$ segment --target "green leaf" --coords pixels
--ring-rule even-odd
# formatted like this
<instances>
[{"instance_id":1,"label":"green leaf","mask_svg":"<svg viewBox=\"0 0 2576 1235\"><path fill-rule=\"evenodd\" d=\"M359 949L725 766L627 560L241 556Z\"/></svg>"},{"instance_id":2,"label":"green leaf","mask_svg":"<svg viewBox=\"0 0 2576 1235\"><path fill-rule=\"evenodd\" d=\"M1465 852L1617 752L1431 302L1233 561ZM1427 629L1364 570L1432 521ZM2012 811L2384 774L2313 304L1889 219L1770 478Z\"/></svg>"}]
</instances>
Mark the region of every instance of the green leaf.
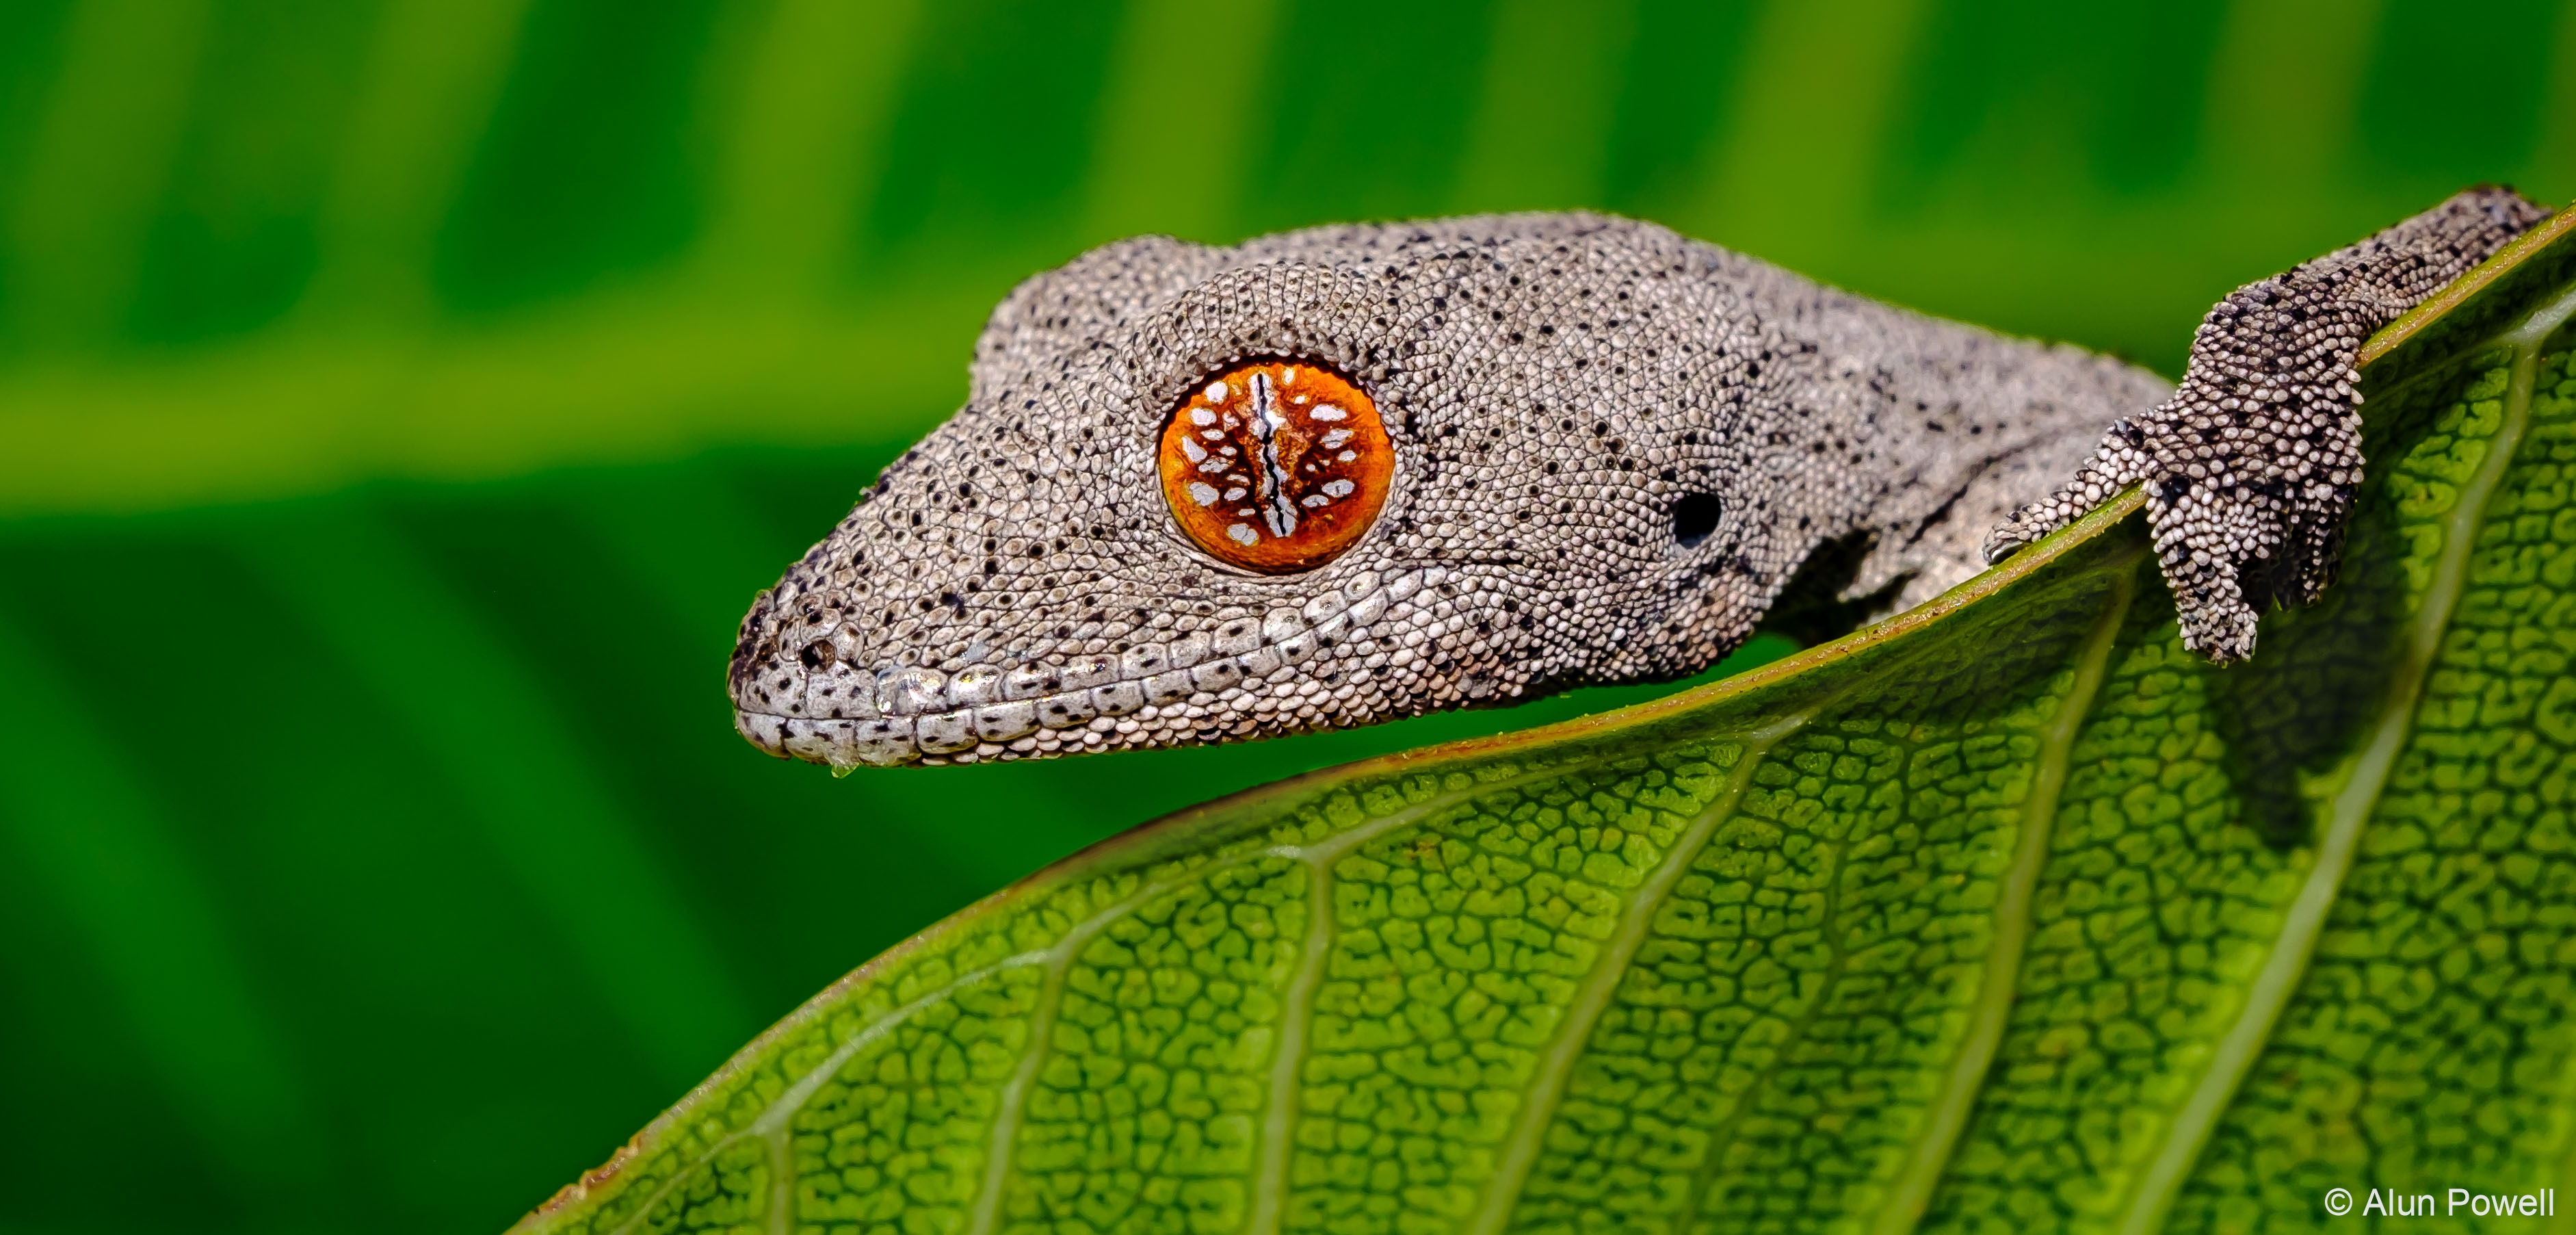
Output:
<instances>
[{"instance_id":1,"label":"green leaf","mask_svg":"<svg viewBox=\"0 0 2576 1235\"><path fill-rule=\"evenodd\" d=\"M2236 1229L2317 1221L2329 1187L2524 1194L2567 1182L2576 1148L2576 674L2576 393L2562 328L2576 306L2576 213L2571 211L2374 341L2365 378L2372 464L2341 582L2318 608L2273 615L2251 665L2218 670L2182 650L2133 494L1922 609L1721 684L1609 715L1314 773L1166 818L1070 858L866 964L757 1040L604 1166L522 1224L525 1231L1279 1231Z\"/></svg>"}]
</instances>

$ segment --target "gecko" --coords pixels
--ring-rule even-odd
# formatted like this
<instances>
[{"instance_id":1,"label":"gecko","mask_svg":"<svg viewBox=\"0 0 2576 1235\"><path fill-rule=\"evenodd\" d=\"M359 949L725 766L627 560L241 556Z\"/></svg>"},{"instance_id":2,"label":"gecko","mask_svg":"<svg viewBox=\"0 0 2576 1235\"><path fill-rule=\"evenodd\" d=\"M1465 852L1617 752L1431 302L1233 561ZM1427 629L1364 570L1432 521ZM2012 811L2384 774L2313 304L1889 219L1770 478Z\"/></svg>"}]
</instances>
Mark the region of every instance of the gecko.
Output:
<instances>
[{"instance_id":1,"label":"gecko","mask_svg":"<svg viewBox=\"0 0 2576 1235\"><path fill-rule=\"evenodd\" d=\"M2330 582L2362 468L2355 359L2369 335L2548 216L2510 189L2482 185L2354 244L2229 293L2200 322L2181 381L2072 346L2015 338L1876 302L1650 223L1582 211L1312 227L1217 248L1154 235L1111 243L1019 285L997 306L973 349L964 407L886 468L849 514L752 604L728 669L737 730L764 752L835 766L959 763L1258 738L1511 702L1581 685L1677 679L1698 672L1750 637L1804 563L1837 545L1858 553L1840 594L1902 609L1934 596L2135 485L2144 485L2153 546L2189 648L2220 663L2251 656L2261 612L2314 601Z\"/></svg>"}]
</instances>

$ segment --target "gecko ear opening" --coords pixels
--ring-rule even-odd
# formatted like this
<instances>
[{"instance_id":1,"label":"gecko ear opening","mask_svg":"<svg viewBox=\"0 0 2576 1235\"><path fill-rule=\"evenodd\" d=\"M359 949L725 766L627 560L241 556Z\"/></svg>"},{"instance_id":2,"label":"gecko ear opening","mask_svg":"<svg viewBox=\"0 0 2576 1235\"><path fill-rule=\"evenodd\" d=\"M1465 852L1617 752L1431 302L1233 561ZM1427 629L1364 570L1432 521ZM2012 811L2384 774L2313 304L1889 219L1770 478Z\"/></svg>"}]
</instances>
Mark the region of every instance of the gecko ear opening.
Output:
<instances>
[{"instance_id":1,"label":"gecko ear opening","mask_svg":"<svg viewBox=\"0 0 2576 1235\"><path fill-rule=\"evenodd\" d=\"M1674 540L1683 549L1695 549L1712 534L1721 519L1723 508L1722 500L1713 493L1688 493L1676 500L1670 508Z\"/></svg>"}]
</instances>

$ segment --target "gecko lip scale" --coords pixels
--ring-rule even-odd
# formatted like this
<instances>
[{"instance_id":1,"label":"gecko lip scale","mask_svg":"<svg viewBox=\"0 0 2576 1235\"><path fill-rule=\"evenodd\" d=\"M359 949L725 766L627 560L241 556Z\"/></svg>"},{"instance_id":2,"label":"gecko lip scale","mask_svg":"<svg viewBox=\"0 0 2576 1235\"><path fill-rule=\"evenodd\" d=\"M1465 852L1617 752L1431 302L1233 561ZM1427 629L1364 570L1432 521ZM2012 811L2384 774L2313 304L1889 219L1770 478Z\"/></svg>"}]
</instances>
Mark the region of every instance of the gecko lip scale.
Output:
<instances>
[{"instance_id":1,"label":"gecko lip scale","mask_svg":"<svg viewBox=\"0 0 2576 1235\"><path fill-rule=\"evenodd\" d=\"M1138 645L1121 654L1078 656L1062 666L978 664L950 673L902 665L854 671L855 657L807 668L803 700L788 713L736 708L735 724L741 735L770 754L829 764L837 768L1005 759L1145 743L1153 732L1119 720L1183 716L1207 728L1230 730L1253 719L1258 697L1247 687L1291 683L1314 654L1344 644L1389 643L1380 653L1397 665L1422 654L1417 645L1438 639L1450 570L1437 566L1417 570L1358 574L1298 605L1274 607L1258 619L1243 617L1164 643ZM847 638L835 631L815 633L807 640Z\"/></svg>"}]
</instances>

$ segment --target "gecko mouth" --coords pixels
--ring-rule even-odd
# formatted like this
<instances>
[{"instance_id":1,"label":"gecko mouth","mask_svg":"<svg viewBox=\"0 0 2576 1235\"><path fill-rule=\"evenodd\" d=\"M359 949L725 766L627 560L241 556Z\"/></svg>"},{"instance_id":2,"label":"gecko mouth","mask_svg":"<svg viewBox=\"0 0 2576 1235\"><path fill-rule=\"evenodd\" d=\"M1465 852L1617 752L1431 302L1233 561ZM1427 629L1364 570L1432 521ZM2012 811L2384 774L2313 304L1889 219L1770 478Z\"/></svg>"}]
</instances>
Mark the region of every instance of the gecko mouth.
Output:
<instances>
[{"instance_id":1,"label":"gecko mouth","mask_svg":"<svg viewBox=\"0 0 2576 1235\"><path fill-rule=\"evenodd\" d=\"M1239 616L1165 642L1140 644L1115 654L1075 655L1058 664L972 665L949 672L915 665L860 666L848 629L805 633L763 665L745 667L734 683L736 729L766 752L848 769L860 766L987 761L1292 731L1324 724L1322 697L1304 690L1310 661L1347 642L1377 640L1387 670L1400 674L1425 658L1443 632L1429 608L1447 592L1451 571L1430 567L1381 575L1363 571L1301 604L1275 606L1260 616ZM1399 639L1380 639L1382 624L1401 628Z\"/></svg>"}]
</instances>

